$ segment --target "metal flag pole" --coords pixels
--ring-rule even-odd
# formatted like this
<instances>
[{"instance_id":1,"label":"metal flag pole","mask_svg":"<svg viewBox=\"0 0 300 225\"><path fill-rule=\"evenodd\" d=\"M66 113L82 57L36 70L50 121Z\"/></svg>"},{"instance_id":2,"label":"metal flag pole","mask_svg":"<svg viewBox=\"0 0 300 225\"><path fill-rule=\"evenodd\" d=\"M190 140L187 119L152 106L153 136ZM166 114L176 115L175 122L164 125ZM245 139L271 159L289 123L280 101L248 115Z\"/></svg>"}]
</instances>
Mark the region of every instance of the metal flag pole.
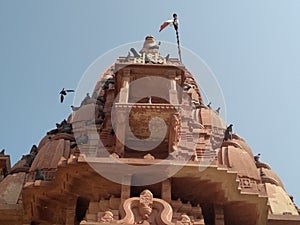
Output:
<instances>
[{"instance_id":1,"label":"metal flag pole","mask_svg":"<svg viewBox=\"0 0 300 225\"><path fill-rule=\"evenodd\" d=\"M179 35L178 26L178 22L177 15L175 12L173 15L173 25L176 32L177 43L178 47L178 53L181 64L182 62L181 52L180 43Z\"/></svg>"}]
</instances>

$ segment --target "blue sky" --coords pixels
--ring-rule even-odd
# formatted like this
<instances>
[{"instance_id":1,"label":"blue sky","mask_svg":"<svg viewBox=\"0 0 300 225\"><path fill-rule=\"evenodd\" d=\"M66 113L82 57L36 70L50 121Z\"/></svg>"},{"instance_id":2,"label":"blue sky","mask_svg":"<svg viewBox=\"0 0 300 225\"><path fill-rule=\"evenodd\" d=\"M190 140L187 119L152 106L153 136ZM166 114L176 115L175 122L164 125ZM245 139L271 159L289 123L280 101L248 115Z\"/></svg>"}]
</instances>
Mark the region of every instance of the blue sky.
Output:
<instances>
[{"instance_id":1,"label":"blue sky","mask_svg":"<svg viewBox=\"0 0 300 225\"><path fill-rule=\"evenodd\" d=\"M263 161L269 163L274 171L280 176L288 193L294 195L296 201L300 206L300 191L298 187L300 178L298 166L300 151L298 144L300 137L299 126L300 70L299 65L300 41L300 1L295 0L283 1L270 0L222 1L201 0L189 1L150 1L101 1L57 1L40 1L36 0L18 1L12 0L8 1L0 0L0 85L1 113L0 148L4 148L14 162L29 151L33 144L38 144L47 131L55 127L55 123L69 116L72 99L69 95L64 104L60 104L58 93L62 87L76 88L81 77L89 65L98 57L114 47L130 42L143 40L145 36L150 34L163 41L175 42L174 32L170 29L158 34L160 23L169 18L176 11L180 19L181 42L183 46L192 50L204 60L214 73L223 91L226 103L227 112L226 123L233 123L235 132L244 138L251 147L254 154L261 153Z\"/></svg>"}]
</instances>

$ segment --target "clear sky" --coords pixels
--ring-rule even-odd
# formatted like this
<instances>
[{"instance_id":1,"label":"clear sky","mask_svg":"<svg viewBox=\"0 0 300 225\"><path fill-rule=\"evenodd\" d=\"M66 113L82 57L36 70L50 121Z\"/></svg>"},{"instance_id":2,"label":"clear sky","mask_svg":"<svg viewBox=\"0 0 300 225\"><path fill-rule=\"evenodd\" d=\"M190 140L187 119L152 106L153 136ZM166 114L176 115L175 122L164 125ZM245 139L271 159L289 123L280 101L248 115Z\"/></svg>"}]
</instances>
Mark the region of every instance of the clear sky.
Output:
<instances>
[{"instance_id":1,"label":"clear sky","mask_svg":"<svg viewBox=\"0 0 300 225\"><path fill-rule=\"evenodd\" d=\"M63 88L76 88L81 77L89 65L98 57L114 47L130 42L143 40L145 36L150 34L161 40L175 42L174 32L170 29L158 34L160 23L170 18L173 12L177 12L179 18L182 45L192 50L204 60L214 73L223 91L226 103L227 113L226 124L234 123L234 131L244 138L250 146L254 154L261 153L261 160L268 163L281 178L288 193L294 195L296 203L300 206L300 175L298 166L300 153L299 143L300 85L300 0L280 1L276 0L214 1L210 0L180 1L136 1L62 0L43 1L37 0L18 1L14 0L0 0L0 86L1 112L0 148L5 148L14 163L24 154L28 153L33 144L38 144L47 131L55 127L55 123L67 117L71 111L72 97L68 95L64 104L60 104L58 92Z\"/></svg>"}]
</instances>

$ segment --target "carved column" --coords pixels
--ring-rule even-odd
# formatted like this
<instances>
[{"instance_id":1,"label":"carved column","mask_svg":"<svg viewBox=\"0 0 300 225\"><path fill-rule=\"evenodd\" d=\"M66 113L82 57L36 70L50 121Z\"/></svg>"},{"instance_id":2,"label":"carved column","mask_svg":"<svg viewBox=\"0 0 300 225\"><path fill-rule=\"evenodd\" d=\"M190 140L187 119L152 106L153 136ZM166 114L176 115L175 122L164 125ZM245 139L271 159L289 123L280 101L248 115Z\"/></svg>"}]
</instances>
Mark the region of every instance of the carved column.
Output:
<instances>
[{"instance_id":1,"label":"carved column","mask_svg":"<svg viewBox=\"0 0 300 225\"><path fill-rule=\"evenodd\" d=\"M214 205L215 222L215 225L225 225L224 218L224 213L223 206L221 205Z\"/></svg>"},{"instance_id":2,"label":"carved column","mask_svg":"<svg viewBox=\"0 0 300 225\"><path fill-rule=\"evenodd\" d=\"M169 178L167 179L162 182L162 186L161 195L162 199L169 203L171 203L171 179Z\"/></svg>"},{"instance_id":3,"label":"carved column","mask_svg":"<svg viewBox=\"0 0 300 225\"><path fill-rule=\"evenodd\" d=\"M75 221L76 212L76 208L77 196L73 196L68 199L68 203L66 209L66 221L65 225L74 225Z\"/></svg>"},{"instance_id":4,"label":"carved column","mask_svg":"<svg viewBox=\"0 0 300 225\"><path fill-rule=\"evenodd\" d=\"M124 201L130 198L131 182L132 176L130 175L128 175L123 177L123 180L121 188L121 205L123 205ZM122 219L125 215L125 211L124 210L120 210L120 215Z\"/></svg>"},{"instance_id":5,"label":"carved column","mask_svg":"<svg viewBox=\"0 0 300 225\"><path fill-rule=\"evenodd\" d=\"M130 198L130 192L131 182L132 176L130 175L126 175L128 176L123 177L123 182L121 183L123 183L121 187L121 202L123 203L126 199Z\"/></svg>"},{"instance_id":6,"label":"carved column","mask_svg":"<svg viewBox=\"0 0 300 225\"><path fill-rule=\"evenodd\" d=\"M170 103L174 105L174 104L178 104L178 99L176 87L176 83L175 79L176 75L175 71L171 73L170 73L168 77L170 80L170 88L169 93Z\"/></svg>"},{"instance_id":7,"label":"carved column","mask_svg":"<svg viewBox=\"0 0 300 225\"><path fill-rule=\"evenodd\" d=\"M124 155L124 147L125 139L126 125L128 122L128 120L126 124L126 120L128 119L128 115L126 111L122 110L116 110L115 121L116 119L116 124L115 126L116 130L115 132L116 136L115 151L119 156L123 157Z\"/></svg>"},{"instance_id":8,"label":"carved column","mask_svg":"<svg viewBox=\"0 0 300 225\"><path fill-rule=\"evenodd\" d=\"M119 103L128 103L129 94L129 90L130 74L130 70L126 69L128 70L124 70L123 73L122 82L122 86L120 90L119 97Z\"/></svg>"}]
</instances>

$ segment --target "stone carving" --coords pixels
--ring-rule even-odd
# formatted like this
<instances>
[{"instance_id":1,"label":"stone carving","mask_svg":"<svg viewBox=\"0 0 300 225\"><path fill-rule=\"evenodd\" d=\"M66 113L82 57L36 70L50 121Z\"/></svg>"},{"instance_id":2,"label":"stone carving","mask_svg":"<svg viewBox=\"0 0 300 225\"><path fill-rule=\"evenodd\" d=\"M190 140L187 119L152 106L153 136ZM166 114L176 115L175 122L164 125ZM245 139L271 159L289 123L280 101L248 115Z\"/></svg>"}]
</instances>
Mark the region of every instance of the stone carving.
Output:
<instances>
[{"instance_id":1,"label":"stone carving","mask_svg":"<svg viewBox=\"0 0 300 225\"><path fill-rule=\"evenodd\" d=\"M176 225L191 225L193 224L189 216L185 214L181 215L180 221L179 219L176 223Z\"/></svg>"},{"instance_id":2,"label":"stone carving","mask_svg":"<svg viewBox=\"0 0 300 225\"><path fill-rule=\"evenodd\" d=\"M159 47L160 43L158 44L156 43L155 38L151 36L147 36L145 39L145 41L143 47L140 52L140 54L133 48L132 48L129 50L133 53L134 59L134 63L147 63L162 64L166 62L166 61L165 57L162 57L159 52ZM129 56L128 58L127 56L127 62L128 60Z\"/></svg>"},{"instance_id":3,"label":"stone carving","mask_svg":"<svg viewBox=\"0 0 300 225\"><path fill-rule=\"evenodd\" d=\"M177 146L180 139L181 129L181 123L180 114L178 113L173 113L175 114L171 115L170 121L169 132L169 151L170 153L175 151L177 150Z\"/></svg>"},{"instance_id":4,"label":"stone carving","mask_svg":"<svg viewBox=\"0 0 300 225\"><path fill-rule=\"evenodd\" d=\"M153 160L156 158L154 156L149 153L147 154L142 158L146 159Z\"/></svg>"},{"instance_id":5,"label":"stone carving","mask_svg":"<svg viewBox=\"0 0 300 225\"><path fill-rule=\"evenodd\" d=\"M137 197L126 199L123 205L123 209L125 213L125 217L121 220L118 221L118 223L125 224L139 224L150 225L148 224L155 225L171 225L172 215L172 208L168 203L161 199L153 198L153 194L148 190L144 190L137 199Z\"/></svg>"},{"instance_id":6,"label":"stone carving","mask_svg":"<svg viewBox=\"0 0 300 225\"><path fill-rule=\"evenodd\" d=\"M103 216L97 216L97 222L105 223L109 223L113 222L114 218L113 220L113 213L110 211L106 211L101 215Z\"/></svg>"}]
</instances>

